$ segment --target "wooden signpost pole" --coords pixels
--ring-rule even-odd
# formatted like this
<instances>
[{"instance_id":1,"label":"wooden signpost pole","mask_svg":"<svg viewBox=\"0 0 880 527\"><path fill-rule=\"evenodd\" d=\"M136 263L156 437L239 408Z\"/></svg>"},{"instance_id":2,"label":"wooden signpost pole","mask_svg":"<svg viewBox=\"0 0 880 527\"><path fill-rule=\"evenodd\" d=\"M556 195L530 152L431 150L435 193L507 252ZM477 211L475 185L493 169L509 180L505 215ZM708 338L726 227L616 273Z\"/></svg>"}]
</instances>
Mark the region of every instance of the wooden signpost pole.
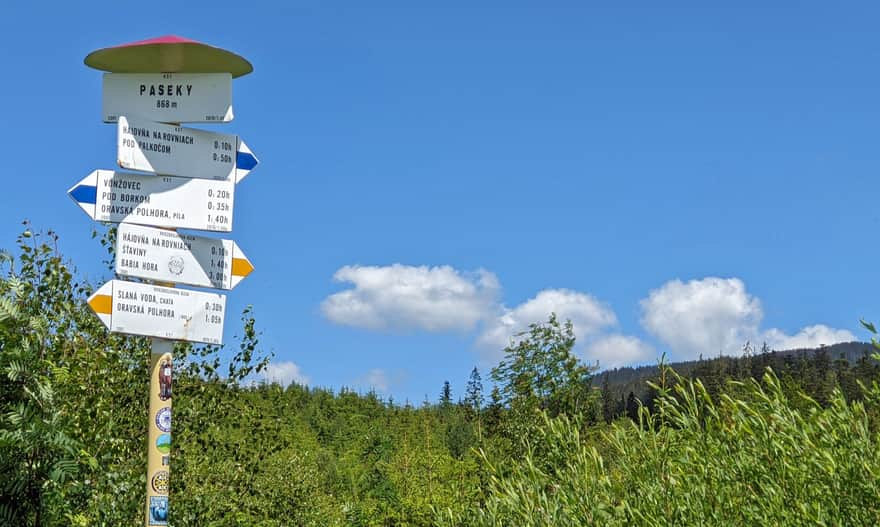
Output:
<instances>
[{"instance_id":1,"label":"wooden signpost pole","mask_svg":"<svg viewBox=\"0 0 880 527\"><path fill-rule=\"evenodd\" d=\"M154 525L158 521L167 521L169 509L168 497L170 480L170 467L173 365L172 361L173 341L163 339L153 338L151 347L150 368L148 438L147 447L147 472L146 499L147 503L145 525Z\"/></svg>"}]
</instances>

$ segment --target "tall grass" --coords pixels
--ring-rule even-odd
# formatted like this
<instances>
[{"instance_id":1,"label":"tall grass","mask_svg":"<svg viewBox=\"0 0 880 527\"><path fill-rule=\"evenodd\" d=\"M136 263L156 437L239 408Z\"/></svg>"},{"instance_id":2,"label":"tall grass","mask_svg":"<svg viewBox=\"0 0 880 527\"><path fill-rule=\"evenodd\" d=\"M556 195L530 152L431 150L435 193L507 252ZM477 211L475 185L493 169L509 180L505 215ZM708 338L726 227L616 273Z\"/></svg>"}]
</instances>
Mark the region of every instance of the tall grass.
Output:
<instances>
[{"instance_id":1,"label":"tall grass","mask_svg":"<svg viewBox=\"0 0 880 527\"><path fill-rule=\"evenodd\" d=\"M490 476L488 495L481 507L444 511L437 520L443 525L522 526L642 525L647 526L784 525L880 525L880 455L877 435L870 429L867 409L876 412L880 398L878 386L867 391L863 402L847 402L838 390L825 408L801 394L798 401L788 400L777 377L769 370L760 382L752 381L731 386L730 394L713 400L699 380L682 379L669 369L663 371L674 378L674 387L660 386L656 410L652 413L641 407L639 424L621 420L611 425L598 442L583 440L579 424L564 416L545 419L537 440L528 446L526 455L512 466L493 466L486 461Z\"/></svg>"}]
</instances>

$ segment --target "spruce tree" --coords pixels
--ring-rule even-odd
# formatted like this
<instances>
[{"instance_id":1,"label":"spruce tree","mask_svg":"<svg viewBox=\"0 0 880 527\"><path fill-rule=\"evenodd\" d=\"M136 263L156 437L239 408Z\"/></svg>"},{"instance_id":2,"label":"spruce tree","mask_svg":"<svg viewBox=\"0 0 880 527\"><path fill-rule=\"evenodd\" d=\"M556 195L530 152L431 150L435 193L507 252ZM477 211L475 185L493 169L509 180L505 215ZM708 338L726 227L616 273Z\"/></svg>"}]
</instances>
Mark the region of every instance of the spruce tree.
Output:
<instances>
[{"instance_id":1,"label":"spruce tree","mask_svg":"<svg viewBox=\"0 0 880 527\"><path fill-rule=\"evenodd\" d=\"M467 384L464 402L469 411L474 415L479 415L483 404L483 397L482 392L483 388L479 371L477 367L474 367L471 373Z\"/></svg>"},{"instance_id":2,"label":"spruce tree","mask_svg":"<svg viewBox=\"0 0 880 527\"><path fill-rule=\"evenodd\" d=\"M452 393L450 384L448 380L446 380L443 385L440 396L440 405L441 409L447 409L451 406L452 402Z\"/></svg>"}]
</instances>

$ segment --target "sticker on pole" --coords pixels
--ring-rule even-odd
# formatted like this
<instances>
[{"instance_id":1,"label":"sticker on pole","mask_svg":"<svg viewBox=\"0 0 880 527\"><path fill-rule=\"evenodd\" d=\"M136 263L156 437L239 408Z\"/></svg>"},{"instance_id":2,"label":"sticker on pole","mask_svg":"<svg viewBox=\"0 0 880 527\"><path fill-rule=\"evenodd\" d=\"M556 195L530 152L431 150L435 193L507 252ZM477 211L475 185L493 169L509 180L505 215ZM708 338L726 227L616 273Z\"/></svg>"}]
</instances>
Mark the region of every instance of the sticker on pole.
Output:
<instances>
[{"instance_id":1,"label":"sticker on pole","mask_svg":"<svg viewBox=\"0 0 880 527\"><path fill-rule=\"evenodd\" d=\"M111 280L105 284L88 299L88 303L104 325L114 332L176 340L214 344L222 344L226 295L193 291L119 280Z\"/></svg>"},{"instance_id":2,"label":"sticker on pole","mask_svg":"<svg viewBox=\"0 0 880 527\"><path fill-rule=\"evenodd\" d=\"M228 122L233 120L231 75L227 73L106 73L103 77L103 103L102 118L105 123L116 123L120 115L136 115L152 121L173 123L194 122Z\"/></svg>"},{"instance_id":3,"label":"sticker on pole","mask_svg":"<svg viewBox=\"0 0 880 527\"><path fill-rule=\"evenodd\" d=\"M168 496L149 496L149 526L168 526Z\"/></svg>"},{"instance_id":4,"label":"sticker on pole","mask_svg":"<svg viewBox=\"0 0 880 527\"><path fill-rule=\"evenodd\" d=\"M171 478L167 470L160 470L154 474L152 479L150 480L150 484L153 488L153 492L157 494L168 494L168 483Z\"/></svg>"},{"instance_id":5,"label":"sticker on pole","mask_svg":"<svg viewBox=\"0 0 880 527\"><path fill-rule=\"evenodd\" d=\"M172 415L170 407L162 407L157 413L155 417L155 422L157 427L160 431L168 433L171 432L171 419Z\"/></svg>"},{"instance_id":6,"label":"sticker on pole","mask_svg":"<svg viewBox=\"0 0 880 527\"><path fill-rule=\"evenodd\" d=\"M117 128L117 162L121 168L172 176L239 182L259 163L246 144L237 136L153 122L138 118L119 116Z\"/></svg>"}]
</instances>

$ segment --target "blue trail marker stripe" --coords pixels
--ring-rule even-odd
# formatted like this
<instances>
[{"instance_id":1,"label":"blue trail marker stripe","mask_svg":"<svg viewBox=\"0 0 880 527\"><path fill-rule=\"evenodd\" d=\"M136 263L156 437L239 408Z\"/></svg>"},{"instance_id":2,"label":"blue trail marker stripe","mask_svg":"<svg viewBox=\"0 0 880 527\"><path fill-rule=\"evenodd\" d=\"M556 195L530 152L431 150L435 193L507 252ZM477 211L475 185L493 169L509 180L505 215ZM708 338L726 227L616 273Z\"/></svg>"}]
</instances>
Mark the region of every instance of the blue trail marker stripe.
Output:
<instances>
[{"instance_id":1,"label":"blue trail marker stripe","mask_svg":"<svg viewBox=\"0 0 880 527\"><path fill-rule=\"evenodd\" d=\"M236 168L246 170L250 170L254 168L257 164L256 158L252 154L238 150L236 158Z\"/></svg>"},{"instance_id":2,"label":"blue trail marker stripe","mask_svg":"<svg viewBox=\"0 0 880 527\"><path fill-rule=\"evenodd\" d=\"M70 196L79 203L92 204L96 204L97 190L96 186L79 185L70 191Z\"/></svg>"}]
</instances>

